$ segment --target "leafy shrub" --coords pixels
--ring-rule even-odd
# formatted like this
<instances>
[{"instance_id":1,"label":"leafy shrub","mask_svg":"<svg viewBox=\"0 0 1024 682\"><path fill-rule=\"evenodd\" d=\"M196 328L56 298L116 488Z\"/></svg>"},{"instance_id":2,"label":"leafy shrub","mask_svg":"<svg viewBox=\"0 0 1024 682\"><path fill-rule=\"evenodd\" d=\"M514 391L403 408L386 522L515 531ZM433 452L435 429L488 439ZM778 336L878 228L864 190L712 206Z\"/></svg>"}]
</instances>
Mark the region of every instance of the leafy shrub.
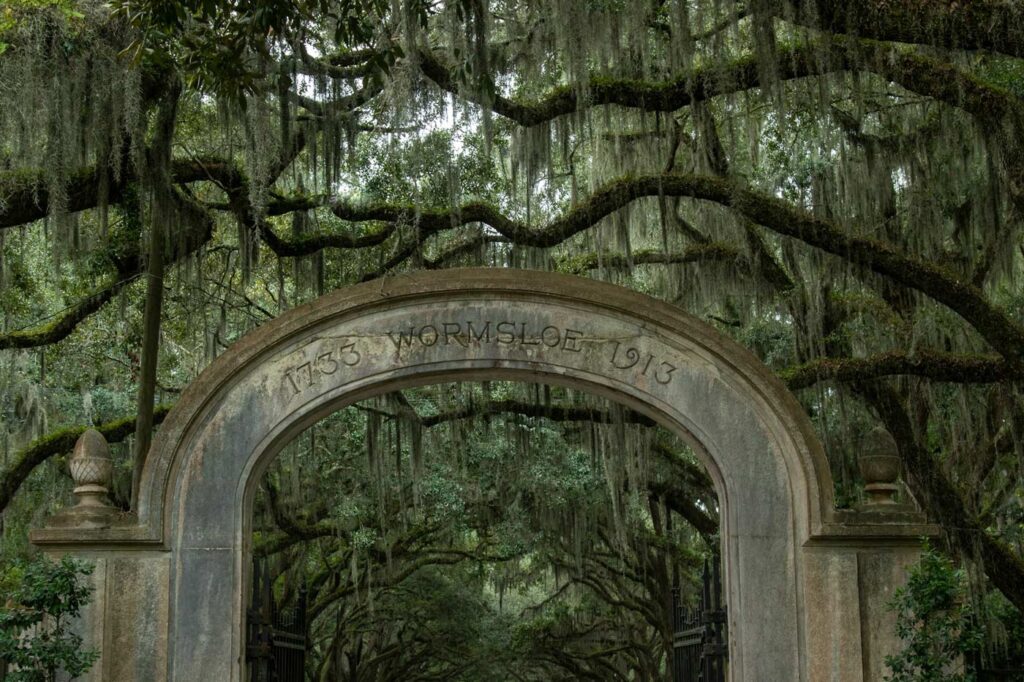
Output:
<instances>
[{"instance_id":1,"label":"leafy shrub","mask_svg":"<svg viewBox=\"0 0 1024 682\"><path fill-rule=\"evenodd\" d=\"M67 557L58 562L42 557L29 561L16 561L0 573L0 593L6 596L0 606L0 667L5 663L12 668L5 678L11 682L54 682L60 670L75 678L85 673L98 656L97 652L83 650L81 637L70 630L71 622L89 600L91 588L83 584L82 578L93 572L90 564Z\"/></svg>"},{"instance_id":2,"label":"leafy shrub","mask_svg":"<svg viewBox=\"0 0 1024 682\"><path fill-rule=\"evenodd\" d=\"M976 678L972 672L965 670L962 661L981 646L982 633L967 597L967 584L964 570L955 568L950 560L938 554L926 542L921 560L911 570L907 584L897 590L889 606L897 613L896 632L905 645L900 653L886 657L886 663L893 675L885 677L889 682L973 682Z\"/></svg>"}]
</instances>

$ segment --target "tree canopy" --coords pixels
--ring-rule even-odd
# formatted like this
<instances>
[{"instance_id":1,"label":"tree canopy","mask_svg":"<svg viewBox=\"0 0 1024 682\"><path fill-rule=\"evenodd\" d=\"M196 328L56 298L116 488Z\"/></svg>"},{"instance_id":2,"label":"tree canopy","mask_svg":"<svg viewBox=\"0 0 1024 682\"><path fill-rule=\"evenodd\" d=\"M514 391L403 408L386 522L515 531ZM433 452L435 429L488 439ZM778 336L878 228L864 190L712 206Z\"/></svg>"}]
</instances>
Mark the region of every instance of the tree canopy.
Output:
<instances>
[{"instance_id":1,"label":"tree canopy","mask_svg":"<svg viewBox=\"0 0 1024 682\"><path fill-rule=\"evenodd\" d=\"M555 270L614 282L676 304L747 346L797 394L825 444L840 506L856 505L863 495L855 461L865 433L882 424L898 442L908 495L942 528L941 549L968 568L976 598L1004 616L1024 607L1024 413L1020 386L1024 375L1024 5L1013 0L462 0L136 1L8 0L0 10L0 291L1 557L23 554L26 529L69 495L60 461L84 426L95 424L118 448L117 503L130 508L134 475L169 404L206 365L246 331L329 290L413 270L475 265ZM480 386L446 397L446 387L381 398L387 403L335 416L363 437L359 445L335 438L319 467L339 466L367 443L377 417L407 435L398 455L413 458L411 436L446 413L464 415L466 434L497 428L506 447L530 429L539 450L588 451L572 423L659 443L653 424L632 424L618 408L551 391L482 397ZM267 553L319 528L339 539L320 553L355 565L351 533L407 514L399 504L374 521L341 527L331 509L305 509L301 523L273 511L281 471L270 473L263 513ZM673 486L657 473L642 520L678 497L667 518L696 529L684 544L692 550L715 532L708 486ZM424 590L465 591L482 552L490 571L504 570L479 519L438 529L444 543L476 556L460 566L466 581L435 570L410 575ZM489 601L451 594L476 620L505 618ZM441 616L385 590L379 608L421 610L444 631ZM653 546L645 539L611 564L619 570ZM415 507L402 532L430 520L429 507ZM515 600L529 606L531 578L519 576ZM353 568L344 579L334 565L334 587L363 585ZM670 442L658 467L687 454ZM382 488L365 498L379 506L395 492ZM478 651L507 649L500 639L474 644ZM477 597L498 583L479 576ZM483 504L483 497L459 494L459 504Z\"/></svg>"}]
</instances>

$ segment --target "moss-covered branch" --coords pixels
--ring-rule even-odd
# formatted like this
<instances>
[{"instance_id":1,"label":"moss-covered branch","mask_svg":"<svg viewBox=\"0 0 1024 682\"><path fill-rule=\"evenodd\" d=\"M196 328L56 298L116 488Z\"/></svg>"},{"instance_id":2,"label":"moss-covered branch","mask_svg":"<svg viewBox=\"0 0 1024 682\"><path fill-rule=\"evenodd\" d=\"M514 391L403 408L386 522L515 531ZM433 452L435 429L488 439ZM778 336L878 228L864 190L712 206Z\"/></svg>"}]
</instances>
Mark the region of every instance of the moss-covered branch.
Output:
<instances>
[{"instance_id":1,"label":"moss-covered branch","mask_svg":"<svg viewBox=\"0 0 1024 682\"><path fill-rule=\"evenodd\" d=\"M66 338L83 322L98 311L111 300L126 286L145 273L145 262L137 239L128 240L128 250L111 255L116 264L116 278L114 282L87 296L62 312L51 321L26 329L0 334L0 349L39 347L56 343ZM167 264L177 263L199 250L213 235L213 220L193 202L185 197L174 195L174 203L179 211L181 229L167 258Z\"/></svg>"},{"instance_id":2,"label":"moss-covered branch","mask_svg":"<svg viewBox=\"0 0 1024 682\"><path fill-rule=\"evenodd\" d=\"M429 52L420 54L420 66L426 76L443 89L527 127L537 125L594 105L610 104L647 111L673 111L723 95L762 87L757 60L752 54L726 65L700 68L667 81L643 81L594 77L588 84L587 97L581 102L577 88L564 86L533 100L510 99L499 95L484 97L460 85L450 69ZM949 62L881 42L834 36L827 41L816 41L779 49L776 77L783 81L847 70L872 72L917 93L971 113L987 124L1003 121L1008 116L1024 117L1021 100L1003 89L980 80ZM947 28L958 34L973 25L981 31L977 36L979 48L987 40L1024 49L1024 8L1009 10L1009 3L982 0L976 4L986 7L984 12L969 12L963 9L976 3L951 3L947 0L919 0L928 5L952 7ZM1024 193L1024 154L1017 149L1006 157L1017 166L1014 170L1018 197ZM877 0L859 0L857 5L870 5L883 14L886 8L902 5L910 8L919 2L888 3ZM851 32L855 35L900 40L891 30ZM842 3L817 3L832 6L830 22L847 13ZM989 37L987 21L996 21L994 36L1004 29L1004 38ZM912 9L914 20L905 24L920 27L934 22L922 22ZM1012 14L1018 22L1012 30L1004 23ZM915 30L912 34L922 38L932 34ZM865 26L859 18L855 23L859 30ZM800 17L791 13L786 18Z\"/></svg>"},{"instance_id":3,"label":"moss-covered branch","mask_svg":"<svg viewBox=\"0 0 1024 682\"><path fill-rule=\"evenodd\" d=\"M1003 310L990 302L982 290L958 274L933 262L918 260L885 242L850 235L843 227L814 217L806 212L773 197L711 178L691 178L680 183L680 190L689 189L692 196L730 206L751 220L777 233L800 241L884 276L893 281L920 292L950 308L973 326L1010 364L1015 372L1024 366L1024 328Z\"/></svg>"},{"instance_id":4,"label":"moss-covered branch","mask_svg":"<svg viewBox=\"0 0 1024 682\"><path fill-rule=\"evenodd\" d=\"M1020 132L1024 116L1024 102L1015 94L971 75L951 62L883 44L864 40L840 40L835 43L835 50L847 64L856 64L896 83L908 90L962 110L972 115L994 140L993 148L1000 148L998 159L1002 164L1008 179L1007 187L1018 210L1024 210L1024 144L1021 140Z\"/></svg>"},{"instance_id":5,"label":"moss-covered branch","mask_svg":"<svg viewBox=\"0 0 1024 682\"><path fill-rule=\"evenodd\" d=\"M912 353L897 351L882 353L863 358L820 358L799 366L782 370L779 375L789 388L795 390L809 387L822 380L831 380L843 382L863 381L882 377L904 375L922 377L938 381L960 383L994 383L1024 378L1024 372L1011 372L1006 361L1001 356L987 355L970 355L924 350L918 350Z\"/></svg>"},{"instance_id":6,"label":"moss-covered branch","mask_svg":"<svg viewBox=\"0 0 1024 682\"><path fill-rule=\"evenodd\" d=\"M40 170L0 171L0 228L7 228L25 224L47 217L51 207L51 195L46 172ZM95 207L100 204L103 179L95 167L85 167L72 172L64 189L63 209L72 213ZM107 184L107 201L111 204L119 204L126 182L118 182L111 178Z\"/></svg>"},{"instance_id":7,"label":"moss-covered branch","mask_svg":"<svg viewBox=\"0 0 1024 682\"><path fill-rule=\"evenodd\" d=\"M312 116L330 118L350 113L369 102L383 91L383 85L379 83L372 83L346 96L343 96L333 100L320 100L292 92L293 100L300 106L307 110Z\"/></svg>"},{"instance_id":8,"label":"moss-covered branch","mask_svg":"<svg viewBox=\"0 0 1024 682\"><path fill-rule=\"evenodd\" d=\"M24 225L46 217L52 209L48 173L43 170L0 171L0 229ZM106 181L106 203L117 204L123 199L125 188L139 179L128 169L121 170L120 179L115 179L111 170L107 179L96 166L87 166L72 172L65 187L66 199L62 209L72 213L98 207L103 199L103 186ZM184 184L202 181L211 181L223 186L238 185L242 174L231 162L215 157L197 157L189 159L178 159L172 162L172 178L175 183Z\"/></svg>"},{"instance_id":9,"label":"moss-covered branch","mask_svg":"<svg viewBox=\"0 0 1024 682\"><path fill-rule=\"evenodd\" d=\"M537 125L591 106L612 104L647 111L670 112L723 95L762 87L755 56L744 57L724 66L700 68L667 81L645 81L605 78L595 78L589 82L586 100L580 100L576 88L562 86L534 100L513 99L496 95L486 99L460 85L450 69L431 54L423 52L420 65L425 75L443 89L524 126ZM781 49L778 58L778 79L791 80L845 70L873 72L906 88L989 120L1000 117L1020 106L1019 100L1010 93L970 75L952 63L879 42L851 39L834 39L827 42L813 42Z\"/></svg>"},{"instance_id":10,"label":"moss-covered branch","mask_svg":"<svg viewBox=\"0 0 1024 682\"><path fill-rule=\"evenodd\" d=\"M671 111L721 95L760 87L760 72L754 55L741 58L726 66L701 68L668 81L646 81L594 78L589 82L586 101L578 101L578 90L570 87L559 88L536 100L526 101L495 96L486 101L469 91L462 90L449 69L428 52L421 55L421 67L426 75L441 87L523 125L535 125L576 111L582 107L611 104L651 111ZM1018 97L973 77L950 63L883 44L860 40L831 40L826 47L818 41L779 51L778 77L787 80L847 69L870 70L913 91L960 108L990 123L1023 111ZM45 217L52 207L46 171L0 171L0 228L22 225ZM72 172L66 187L65 211L74 212L96 207L101 203L104 183L107 203L119 203L126 184L136 179L126 167L115 181L113 172L106 177L93 165ZM175 182L183 184L207 180L226 188L236 188L245 183L234 163L216 156L174 160L172 174ZM308 201L297 202L276 202L272 215L313 207ZM302 138L288 151L284 165L289 164L305 143ZM376 92L372 90L362 93L363 100ZM315 109L325 103L305 102ZM273 168L274 178L285 169ZM1018 172L1024 186L1024 168ZM306 252L310 245L297 248ZM305 135L302 127L296 137Z\"/></svg>"},{"instance_id":11,"label":"moss-covered branch","mask_svg":"<svg viewBox=\"0 0 1024 682\"><path fill-rule=\"evenodd\" d=\"M482 254L485 247L490 244L510 243L507 239L500 235L479 234L471 238L464 240L449 247L440 253L433 259L424 259L424 267L428 269L439 269L460 258L476 254Z\"/></svg>"},{"instance_id":12,"label":"moss-covered branch","mask_svg":"<svg viewBox=\"0 0 1024 682\"><path fill-rule=\"evenodd\" d=\"M562 259L558 263L559 270L572 274L585 274L590 271L601 268L612 269L627 269L632 266L641 265L659 265L701 263L719 263L737 266L746 274L752 277L758 277L770 286L780 291L788 291L794 286L790 277L779 267L760 268L755 266L750 257L732 245L719 242L707 242L691 246L679 252L664 252L648 250L636 251L629 256L619 253L587 253Z\"/></svg>"},{"instance_id":13,"label":"moss-covered branch","mask_svg":"<svg viewBox=\"0 0 1024 682\"><path fill-rule=\"evenodd\" d=\"M832 0L791 0L777 5L782 16L831 33L907 43L914 43L947 49L988 50L1024 58L1024 4L1013 0L845 0L839 3Z\"/></svg>"},{"instance_id":14,"label":"moss-covered branch","mask_svg":"<svg viewBox=\"0 0 1024 682\"><path fill-rule=\"evenodd\" d=\"M958 274L937 264L912 257L888 243L851 235L847 228L817 218L805 211L767 194L751 190L716 176L677 174L657 174L627 178L612 182L597 190L586 201L544 226L534 227L507 217L494 206L479 202L472 202L453 209L428 209L390 204L354 205L339 202L331 208L337 216L347 221L378 221L416 224L420 241L442 231L470 223L481 222L489 225L514 244L545 248L554 246L592 227L605 217L643 197L675 196L706 200L731 208L745 218L774 232L817 248L918 291L947 306L971 324L1015 369L1024 366L1024 329L1004 311L990 302L983 291ZM411 243L405 251L412 252L417 244ZM407 254L398 253L393 261Z\"/></svg>"},{"instance_id":15,"label":"moss-covered branch","mask_svg":"<svg viewBox=\"0 0 1024 682\"><path fill-rule=\"evenodd\" d=\"M646 250L636 251L629 257L620 253L587 253L559 260L559 269L570 274L583 274L599 268L618 269L625 269L633 265L664 264L680 264L706 262L717 262L731 264L738 264L744 262L744 255L732 245L717 242L692 246L680 252L665 252Z\"/></svg>"},{"instance_id":16,"label":"moss-covered branch","mask_svg":"<svg viewBox=\"0 0 1024 682\"><path fill-rule=\"evenodd\" d=\"M493 228L509 241L521 246L548 248L559 245L568 239L596 225L599 221L642 197L692 195L692 190L684 190L678 180L695 176L665 175L651 175L615 181L595 190L590 197L565 214L543 226L534 227L506 216L496 206L482 202L468 202L452 209L421 207L386 203L368 204L335 203L331 209L337 217L350 222L383 222L414 226L421 241L444 231L473 223L483 223Z\"/></svg>"},{"instance_id":17,"label":"moss-covered branch","mask_svg":"<svg viewBox=\"0 0 1024 682\"><path fill-rule=\"evenodd\" d=\"M99 310L127 285L128 280L122 280L106 286L89 295L48 322L26 329L0 334L0 350L16 348L30 348L53 344L65 338L73 332L77 325Z\"/></svg>"},{"instance_id":18,"label":"moss-covered branch","mask_svg":"<svg viewBox=\"0 0 1024 682\"><path fill-rule=\"evenodd\" d=\"M50 458L70 452L78 438L89 426L82 425L59 430L38 439L12 456L13 463L0 477L0 513L7 507L20 487L36 467ZM121 442L133 433L135 428L135 417L123 417L94 427L111 443ZM155 408L153 419L155 425L162 422L172 406L164 405Z\"/></svg>"},{"instance_id":19,"label":"moss-covered branch","mask_svg":"<svg viewBox=\"0 0 1024 682\"><path fill-rule=\"evenodd\" d=\"M313 233L287 239L281 237L268 225L264 222L261 226L261 236L265 244L279 257L299 257L313 254L325 249L333 248L342 249L360 249L379 245L388 239L395 231L396 227L389 224L378 230L355 236L342 233Z\"/></svg>"},{"instance_id":20,"label":"moss-covered branch","mask_svg":"<svg viewBox=\"0 0 1024 682\"><path fill-rule=\"evenodd\" d=\"M523 126L537 125L574 112L584 106L611 104L648 111L668 112L724 94L739 92L760 86L759 71L755 54L740 58L728 65L701 67L668 81L646 81L616 78L593 77L588 83L586 101L580 101L578 88L563 86L534 101L519 100L496 95L485 98L469 89L461 87L451 68L427 50L419 53L419 65L424 74L442 89L485 107ZM804 45L786 51L781 55L778 76L784 80L800 78L818 73L821 65L814 46Z\"/></svg>"},{"instance_id":21,"label":"moss-covered branch","mask_svg":"<svg viewBox=\"0 0 1024 682\"><path fill-rule=\"evenodd\" d=\"M0 334L0 349L40 347L58 342L70 335L79 324L98 311L132 281L145 272L144 256L136 239L127 240L128 249L109 255L116 266L115 281L90 294L61 313L52 321L26 329ZM177 213L179 230L172 241L166 264L171 265L198 251L213 235L214 221L198 203L181 193L173 192L171 198ZM246 185L244 176L232 163L213 157L197 157L172 161L172 183L179 184L208 180L221 187L236 201L248 206L247 199L240 199ZM290 147L273 169L277 174L283 171L305 145L305 132L299 129L292 137ZM277 199L274 206L278 213L300 209L299 202L312 202L316 199L300 198L296 199ZM283 255L302 255L287 253L288 245L269 231L263 237L271 248L278 243ZM360 248L382 242L387 238L385 234L369 236L349 248ZM49 209L46 204L35 205L32 220L44 217ZM4 226L4 212L0 210L0 227ZM128 183L127 179L118 191L123 194ZM0 192L3 191L3 174L0 174ZM92 196L93 206L99 197Z\"/></svg>"}]
</instances>

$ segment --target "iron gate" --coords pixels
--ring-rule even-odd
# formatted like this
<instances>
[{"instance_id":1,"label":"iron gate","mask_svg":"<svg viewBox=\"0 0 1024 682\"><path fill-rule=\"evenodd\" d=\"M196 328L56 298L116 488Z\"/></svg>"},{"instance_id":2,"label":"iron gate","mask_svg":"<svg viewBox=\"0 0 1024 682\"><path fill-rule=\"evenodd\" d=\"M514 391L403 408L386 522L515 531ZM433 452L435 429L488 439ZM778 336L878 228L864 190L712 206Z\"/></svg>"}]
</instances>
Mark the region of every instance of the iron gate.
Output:
<instances>
[{"instance_id":1,"label":"iron gate","mask_svg":"<svg viewBox=\"0 0 1024 682\"><path fill-rule=\"evenodd\" d=\"M295 607L278 608L273 595L271 578L265 559L255 558L253 565L252 597L250 606L247 611L247 634L246 657L249 667L249 682L304 682L305 653L307 646L306 634L307 596L305 588L300 589Z\"/></svg>"},{"instance_id":2,"label":"iron gate","mask_svg":"<svg viewBox=\"0 0 1024 682\"><path fill-rule=\"evenodd\" d=\"M673 643L672 676L673 682L723 682L726 678L727 654L727 624L726 609L721 596L720 562L716 555L709 559L705 559L700 599L697 608L683 609L678 588L674 589L672 609L674 638Z\"/></svg>"}]
</instances>

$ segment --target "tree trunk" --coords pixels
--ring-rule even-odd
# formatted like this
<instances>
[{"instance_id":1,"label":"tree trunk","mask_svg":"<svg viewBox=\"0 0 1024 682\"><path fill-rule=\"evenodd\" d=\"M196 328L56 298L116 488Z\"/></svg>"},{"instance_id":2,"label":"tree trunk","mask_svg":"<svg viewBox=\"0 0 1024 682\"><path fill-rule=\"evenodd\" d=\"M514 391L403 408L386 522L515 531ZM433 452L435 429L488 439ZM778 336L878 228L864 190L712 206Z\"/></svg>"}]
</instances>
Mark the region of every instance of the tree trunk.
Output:
<instances>
[{"instance_id":1,"label":"tree trunk","mask_svg":"<svg viewBox=\"0 0 1024 682\"><path fill-rule=\"evenodd\" d=\"M137 415L134 445L134 463L132 493L132 508L136 506L141 473L152 439L155 389L157 381L157 365L163 293L164 259L164 228L165 216L154 216L151 222L149 245L149 260L147 272L147 290L144 315L144 324L139 383L137 398Z\"/></svg>"},{"instance_id":2,"label":"tree trunk","mask_svg":"<svg viewBox=\"0 0 1024 682\"><path fill-rule=\"evenodd\" d=\"M154 200L151 208L147 276L147 294L145 306L143 338L137 407L132 488L132 509L137 507L141 476L152 438L155 387L157 382L157 366L163 293L164 259L168 223L175 218L171 169L171 145L174 133L178 101L181 93L180 81L173 79L160 104L157 116L153 146L147 156L148 172Z\"/></svg>"}]
</instances>

